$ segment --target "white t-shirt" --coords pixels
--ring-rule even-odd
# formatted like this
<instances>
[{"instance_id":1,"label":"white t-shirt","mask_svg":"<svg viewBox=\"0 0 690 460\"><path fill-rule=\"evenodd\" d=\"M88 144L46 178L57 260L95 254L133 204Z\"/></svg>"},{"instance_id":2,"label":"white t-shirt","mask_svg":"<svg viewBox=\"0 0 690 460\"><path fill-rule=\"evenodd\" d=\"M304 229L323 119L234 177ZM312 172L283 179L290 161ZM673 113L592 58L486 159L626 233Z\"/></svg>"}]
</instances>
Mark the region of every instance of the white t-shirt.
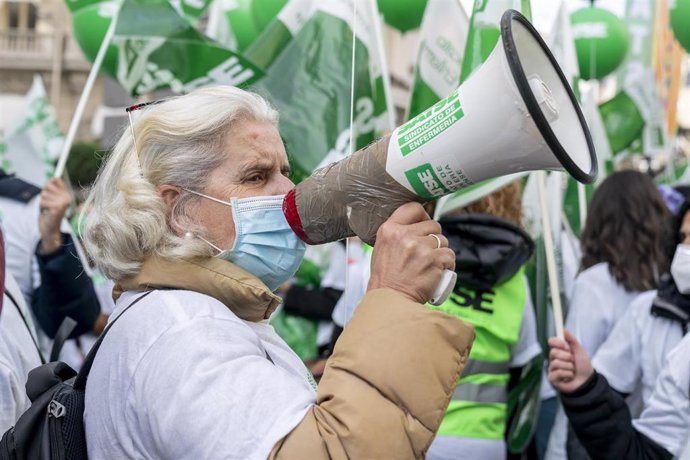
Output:
<instances>
[{"instance_id":1,"label":"white t-shirt","mask_svg":"<svg viewBox=\"0 0 690 460\"><path fill-rule=\"evenodd\" d=\"M13 425L22 413L29 408L30 402L26 394L25 385L29 371L41 365L40 357L31 336L32 333L35 339L35 332L31 316L27 308L18 285L10 272L6 270L5 279L5 287L15 300L30 328L27 328L19 312L8 296L4 294L3 307L0 316L0 436Z\"/></svg>"},{"instance_id":2,"label":"white t-shirt","mask_svg":"<svg viewBox=\"0 0 690 460\"><path fill-rule=\"evenodd\" d=\"M364 243L352 238L349 243L349 251L346 256L347 260L347 281L345 284L343 293L336 304L332 316L334 323L344 328L353 316L356 309L366 292L370 276L370 270L372 251L365 248Z\"/></svg>"},{"instance_id":3,"label":"white t-shirt","mask_svg":"<svg viewBox=\"0 0 690 460\"><path fill-rule=\"evenodd\" d=\"M679 456L683 448L690 438L690 335L687 335L669 355L667 363L660 374L648 403L640 418L632 422L636 429L663 447L675 456Z\"/></svg>"},{"instance_id":4,"label":"white t-shirt","mask_svg":"<svg viewBox=\"0 0 690 460\"><path fill-rule=\"evenodd\" d=\"M41 238L38 222L40 210L40 194L27 203L20 202L6 197L0 197L0 221L3 225L6 247L6 270L12 273L17 283L27 305L31 304L34 292L41 284L40 270L35 255L36 250ZM81 353L73 340L67 340L63 347L64 355L61 351L60 359L66 358L65 362L78 369L82 360ZM37 327L38 340L44 354L48 357L52 347L52 340L45 334L41 328ZM86 260L81 251L67 221L63 218L60 228L61 232L70 234L82 261ZM90 276L90 269L83 263L85 272Z\"/></svg>"},{"instance_id":5,"label":"white t-shirt","mask_svg":"<svg viewBox=\"0 0 690 460\"><path fill-rule=\"evenodd\" d=\"M346 253L344 244L338 242L333 242L325 245L315 246L308 246L307 253L314 250L313 248L324 248L328 249L328 254L327 258L328 262L324 268L320 283L320 288L330 288L344 291L345 286ZM329 344L331 340L333 332L333 321L320 321L317 333L317 345L321 346Z\"/></svg>"},{"instance_id":6,"label":"white t-shirt","mask_svg":"<svg viewBox=\"0 0 690 460\"><path fill-rule=\"evenodd\" d=\"M86 356L96 341L98 337L91 333L82 334L78 339L66 340L58 358L73 368L74 370L79 371ZM93 286L101 308L101 313L110 315L114 309L114 302L112 296L112 292L114 283L95 270L92 278Z\"/></svg>"},{"instance_id":7,"label":"white t-shirt","mask_svg":"<svg viewBox=\"0 0 690 460\"><path fill-rule=\"evenodd\" d=\"M603 344L616 323L626 310L631 302L640 292L635 291L629 292L610 275L608 263L599 263L581 272L575 281L571 301L565 326L579 341L589 356L594 356L599 347Z\"/></svg>"},{"instance_id":8,"label":"white t-shirt","mask_svg":"<svg viewBox=\"0 0 690 460\"><path fill-rule=\"evenodd\" d=\"M642 397L645 407L655 386L656 380L667 361L669 352L681 341L683 334L681 325L677 322L664 318L651 315L652 303L658 291L648 291L635 298L614 328L606 341L598 350L592 361L594 368L605 377L613 388L624 393L633 393L641 382L642 388Z\"/></svg>"},{"instance_id":9,"label":"white t-shirt","mask_svg":"<svg viewBox=\"0 0 690 460\"><path fill-rule=\"evenodd\" d=\"M254 323L241 320L220 302L208 296L190 291L165 290L153 292L126 312L108 333L97 355L88 380L86 394L85 426L89 457L93 459L118 458L163 459L205 459L210 458L265 459L275 444L296 426L315 402L315 391L311 375L301 361L278 336L268 322ZM117 302L111 320L142 293L126 292Z\"/></svg>"},{"instance_id":10,"label":"white t-shirt","mask_svg":"<svg viewBox=\"0 0 690 460\"><path fill-rule=\"evenodd\" d=\"M6 269L12 273L27 303L33 298L33 292L40 284L40 275L34 254L41 237L38 225L38 221L40 202L40 197L36 196L28 203L24 203L4 197L0 197L0 220L3 224L6 247Z\"/></svg>"},{"instance_id":11,"label":"white t-shirt","mask_svg":"<svg viewBox=\"0 0 690 460\"><path fill-rule=\"evenodd\" d=\"M612 277L607 263L599 263L581 272L577 277L574 284L565 327L576 337L590 357L594 356L599 348L606 340L617 322L623 315L639 292L629 292ZM566 458L567 426L567 418L561 406L559 406L550 436L546 454L547 459L557 459Z\"/></svg>"}]
</instances>

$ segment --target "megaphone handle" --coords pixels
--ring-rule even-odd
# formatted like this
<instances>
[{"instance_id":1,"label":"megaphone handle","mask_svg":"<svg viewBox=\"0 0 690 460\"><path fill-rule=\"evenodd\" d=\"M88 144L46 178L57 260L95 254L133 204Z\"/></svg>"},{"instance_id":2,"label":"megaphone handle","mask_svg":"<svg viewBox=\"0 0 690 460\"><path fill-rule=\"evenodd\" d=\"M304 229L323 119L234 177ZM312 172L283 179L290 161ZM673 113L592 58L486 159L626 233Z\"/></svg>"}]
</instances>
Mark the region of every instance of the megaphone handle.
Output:
<instances>
[{"instance_id":1,"label":"megaphone handle","mask_svg":"<svg viewBox=\"0 0 690 460\"><path fill-rule=\"evenodd\" d=\"M457 278L457 274L453 271L445 269L443 273L442 277L433 294L431 300L430 298L429 303L436 306L440 305L445 302L452 291L455 285Z\"/></svg>"}]
</instances>

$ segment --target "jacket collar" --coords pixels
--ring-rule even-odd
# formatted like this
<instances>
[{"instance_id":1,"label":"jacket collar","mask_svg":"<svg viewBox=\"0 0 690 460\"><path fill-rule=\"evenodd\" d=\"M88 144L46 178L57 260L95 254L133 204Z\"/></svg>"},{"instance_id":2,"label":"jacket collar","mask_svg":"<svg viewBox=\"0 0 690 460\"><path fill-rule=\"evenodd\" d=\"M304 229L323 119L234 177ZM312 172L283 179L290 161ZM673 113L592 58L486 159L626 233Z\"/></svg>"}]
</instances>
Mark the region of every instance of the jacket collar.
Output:
<instances>
[{"instance_id":1,"label":"jacket collar","mask_svg":"<svg viewBox=\"0 0 690 460\"><path fill-rule=\"evenodd\" d=\"M488 214L476 213L444 215L439 222L442 227L442 232L448 239L449 247L455 251L456 257L455 271L458 276L458 284L473 289L489 290L513 277L531 257L534 251L534 243L526 232L511 222Z\"/></svg>"},{"instance_id":2,"label":"jacket collar","mask_svg":"<svg viewBox=\"0 0 690 460\"><path fill-rule=\"evenodd\" d=\"M218 300L228 307L233 313L243 320L257 322L269 318L281 301L280 297L276 296L259 279L237 266L227 261L213 257L186 259L169 259L156 256L151 256L146 259L137 275L120 281L114 288L113 296L116 300L124 290L179 289L188 290L208 295Z\"/></svg>"},{"instance_id":3,"label":"jacket collar","mask_svg":"<svg viewBox=\"0 0 690 460\"><path fill-rule=\"evenodd\" d=\"M672 277L669 273L665 273L661 278L660 284L657 293L657 297L653 300L651 312L652 315L667 318L678 322L686 329L690 323L690 295L681 294L678 289Z\"/></svg>"}]
</instances>

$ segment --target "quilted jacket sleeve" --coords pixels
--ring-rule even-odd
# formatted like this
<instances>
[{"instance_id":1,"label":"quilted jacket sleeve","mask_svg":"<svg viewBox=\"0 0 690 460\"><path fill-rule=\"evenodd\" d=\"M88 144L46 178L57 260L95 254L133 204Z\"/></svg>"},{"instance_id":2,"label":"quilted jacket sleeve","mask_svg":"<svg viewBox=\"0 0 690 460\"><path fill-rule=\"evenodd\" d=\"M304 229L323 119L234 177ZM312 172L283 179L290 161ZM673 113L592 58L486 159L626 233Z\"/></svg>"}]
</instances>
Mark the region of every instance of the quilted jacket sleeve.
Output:
<instances>
[{"instance_id":1,"label":"quilted jacket sleeve","mask_svg":"<svg viewBox=\"0 0 690 460\"><path fill-rule=\"evenodd\" d=\"M296 428L275 446L270 457L277 460L300 458L320 459L375 458L423 458L440 424L460 374L466 362L474 336L473 327L444 313L433 311L408 299L394 290L378 289L369 292L363 299L350 323L340 337L320 382L316 404Z\"/></svg>"}]
</instances>

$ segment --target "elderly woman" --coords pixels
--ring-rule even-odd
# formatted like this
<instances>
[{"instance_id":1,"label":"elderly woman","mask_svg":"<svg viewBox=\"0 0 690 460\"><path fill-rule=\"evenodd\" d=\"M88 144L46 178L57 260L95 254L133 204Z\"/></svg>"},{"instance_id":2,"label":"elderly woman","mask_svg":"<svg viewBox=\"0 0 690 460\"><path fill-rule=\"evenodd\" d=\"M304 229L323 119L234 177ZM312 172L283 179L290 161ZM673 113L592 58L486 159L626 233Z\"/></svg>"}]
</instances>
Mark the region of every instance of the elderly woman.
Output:
<instances>
[{"instance_id":1,"label":"elderly woman","mask_svg":"<svg viewBox=\"0 0 690 460\"><path fill-rule=\"evenodd\" d=\"M90 458L241 458L422 458L436 432L468 354L473 337L472 327L448 315L424 308L445 268L454 268L454 256L442 235L440 247L431 235L442 231L415 202L401 207L379 228L368 291L330 359L318 389L305 366L266 322L281 300L272 291L294 274L305 248L289 229L281 210L282 195L292 188L288 161L277 127L277 113L259 96L231 87L206 88L147 108L118 142L95 184L88 201L94 204L86 230L87 247L100 269L117 283L115 319L136 299L142 299L117 320L98 352L86 388L85 427Z\"/></svg>"}]
</instances>

